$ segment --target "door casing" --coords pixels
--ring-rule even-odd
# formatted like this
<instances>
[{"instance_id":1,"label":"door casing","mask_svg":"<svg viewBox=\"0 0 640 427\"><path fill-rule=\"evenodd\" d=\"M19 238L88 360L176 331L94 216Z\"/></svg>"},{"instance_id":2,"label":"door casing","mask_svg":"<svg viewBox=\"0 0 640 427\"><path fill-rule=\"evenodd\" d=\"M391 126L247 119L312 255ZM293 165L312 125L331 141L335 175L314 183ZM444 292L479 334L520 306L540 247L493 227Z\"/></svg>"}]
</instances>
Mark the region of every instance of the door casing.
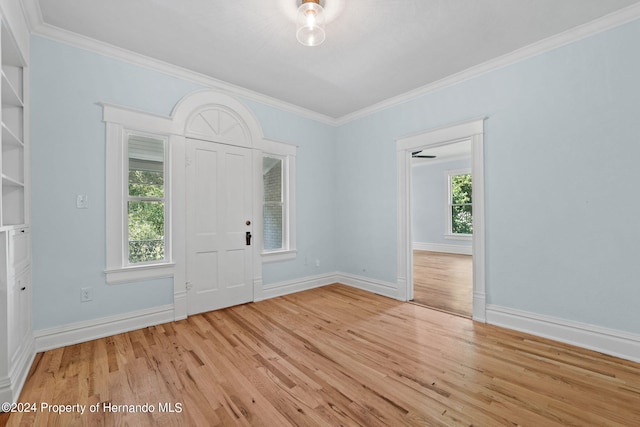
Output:
<instances>
[{"instance_id":1,"label":"door casing","mask_svg":"<svg viewBox=\"0 0 640 427\"><path fill-rule=\"evenodd\" d=\"M473 231L472 245L473 261L473 320L486 322L485 269L485 258L484 155L484 119L477 119L403 137L396 140L398 200L397 207L397 233L398 237L397 268L398 299L407 301L413 299L413 257L411 221L412 210L411 203L411 152L421 149L439 146L466 139L471 139L471 149L473 184Z\"/></svg>"},{"instance_id":2,"label":"door casing","mask_svg":"<svg viewBox=\"0 0 640 427\"><path fill-rule=\"evenodd\" d=\"M173 192L172 207L172 225L174 257L175 266L173 270L174 294L173 312L175 320L185 319L188 314L187 291L187 195L186 197L188 160L186 153L187 138L189 138L247 148L252 152L253 175L252 180L252 200L253 212L261 212L261 182L262 148L265 142L261 126L251 111L239 101L231 96L209 89L194 92L184 97L175 107L170 117L171 123L170 141L172 178L171 183ZM253 237L252 248L252 283L254 300L260 299L262 292L262 266L261 251L256 248L262 248L262 215L255 215L252 219Z\"/></svg>"}]
</instances>

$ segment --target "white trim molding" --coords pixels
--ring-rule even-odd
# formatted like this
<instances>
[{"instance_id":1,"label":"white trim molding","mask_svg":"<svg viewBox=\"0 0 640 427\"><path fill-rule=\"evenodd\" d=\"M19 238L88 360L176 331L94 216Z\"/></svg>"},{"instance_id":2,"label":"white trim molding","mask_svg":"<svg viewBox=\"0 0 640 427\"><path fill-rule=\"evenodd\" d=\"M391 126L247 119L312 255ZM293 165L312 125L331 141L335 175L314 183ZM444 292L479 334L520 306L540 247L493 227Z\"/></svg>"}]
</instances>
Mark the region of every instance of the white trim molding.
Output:
<instances>
[{"instance_id":1,"label":"white trim molding","mask_svg":"<svg viewBox=\"0 0 640 427\"><path fill-rule=\"evenodd\" d=\"M336 119L336 125L340 126L370 115L399 105L417 98L480 76L487 73L498 70L545 53L628 23L640 18L640 3L637 3L592 21L539 41L483 63L443 78L434 82L399 95L382 101Z\"/></svg>"},{"instance_id":2,"label":"white trim molding","mask_svg":"<svg viewBox=\"0 0 640 427\"><path fill-rule=\"evenodd\" d=\"M484 167L484 144L483 139L484 117L406 136L396 140L397 162L397 268L397 285L396 298L408 301L413 299L413 261L411 220L412 208L411 153L418 150L446 145L464 140L471 140L471 171L473 175L473 225L474 233L472 239L473 267L473 320L485 322L485 274Z\"/></svg>"},{"instance_id":3,"label":"white trim molding","mask_svg":"<svg viewBox=\"0 0 640 427\"><path fill-rule=\"evenodd\" d=\"M174 276L175 263L161 263L163 264L158 264L134 266L105 270L106 280L108 284L121 284L147 280L161 278L170 278Z\"/></svg>"},{"instance_id":4,"label":"white trim molding","mask_svg":"<svg viewBox=\"0 0 640 427\"><path fill-rule=\"evenodd\" d=\"M403 301L407 300L398 285L393 283L373 279L366 277L350 274L349 273L339 272L336 277L336 282L342 284L388 297Z\"/></svg>"},{"instance_id":5,"label":"white trim molding","mask_svg":"<svg viewBox=\"0 0 640 427\"><path fill-rule=\"evenodd\" d=\"M68 324L34 331L36 352L40 352L101 338L160 324L174 321L174 305L165 305L97 319Z\"/></svg>"},{"instance_id":6,"label":"white trim molding","mask_svg":"<svg viewBox=\"0 0 640 427\"><path fill-rule=\"evenodd\" d=\"M33 34L46 38L134 65L162 73L201 85L214 90L257 102L319 122L330 125L335 125L336 119L273 97L266 95L178 66L122 48L45 23L41 11L38 0L25 0L23 4Z\"/></svg>"},{"instance_id":7,"label":"white trim molding","mask_svg":"<svg viewBox=\"0 0 640 427\"><path fill-rule=\"evenodd\" d=\"M278 282L266 285L260 284L261 291L255 295L255 302L290 294L317 288L339 282L337 273L326 273L328 274L323 274L285 281Z\"/></svg>"},{"instance_id":8,"label":"white trim molding","mask_svg":"<svg viewBox=\"0 0 640 427\"><path fill-rule=\"evenodd\" d=\"M5 378L0 378L0 401L13 403L18 400L21 391L26 381L29 372L36 355L35 342L31 335L25 342L17 356L17 361L12 365L12 369Z\"/></svg>"},{"instance_id":9,"label":"white trim molding","mask_svg":"<svg viewBox=\"0 0 640 427\"><path fill-rule=\"evenodd\" d=\"M276 251L268 252L262 252L261 255L263 263L269 263L287 261L291 260L296 259L297 255L297 250L293 249L293 250Z\"/></svg>"},{"instance_id":10,"label":"white trim molding","mask_svg":"<svg viewBox=\"0 0 640 427\"><path fill-rule=\"evenodd\" d=\"M264 212L264 196L263 161L264 157L273 157L281 160L283 169L282 180L282 199L284 203L282 247L277 250L270 251L264 250L264 235L258 236L262 238L256 241L262 249L261 256L263 263L278 262L292 260L297 257L297 241L296 192L297 175L296 162L297 146L282 142L263 138L258 144L260 159L255 159L260 163L256 168L263 171L258 178L259 195L262 212ZM265 231L263 216L257 215L256 219L260 230Z\"/></svg>"},{"instance_id":11,"label":"white trim molding","mask_svg":"<svg viewBox=\"0 0 640 427\"><path fill-rule=\"evenodd\" d=\"M640 363L640 335L550 316L489 304L486 308L487 323L569 344Z\"/></svg>"},{"instance_id":12,"label":"white trim molding","mask_svg":"<svg viewBox=\"0 0 640 427\"><path fill-rule=\"evenodd\" d=\"M332 126L340 126L383 110L393 107L422 96L539 55L625 24L640 18L640 4L635 4L574 28L516 50L494 59L446 77L442 79L337 118L331 117L215 78L149 57L57 27L44 22L38 0L24 0L22 4L32 33L46 38L145 68L157 71L198 84L260 103Z\"/></svg>"},{"instance_id":13,"label":"white trim molding","mask_svg":"<svg viewBox=\"0 0 640 427\"><path fill-rule=\"evenodd\" d=\"M143 280L173 276L174 268L171 237L172 231L171 210L172 212L171 179L170 133L172 123L170 119L158 115L145 113L128 108L118 107L110 104L100 103L103 108L103 118L106 128L106 153L105 157L106 171L106 268L104 272L108 284L118 284ZM134 265L128 263L126 246L128 241L126 212L124 208L128 199L128 193L126 181L127 171L127 151L129 135L139 134L156 138L162 141L164 149L163 165L165 174L168 178L165 190L165 204L169 205L165 213L165 259L154 263Z\"/></svg>"}]
</instances>

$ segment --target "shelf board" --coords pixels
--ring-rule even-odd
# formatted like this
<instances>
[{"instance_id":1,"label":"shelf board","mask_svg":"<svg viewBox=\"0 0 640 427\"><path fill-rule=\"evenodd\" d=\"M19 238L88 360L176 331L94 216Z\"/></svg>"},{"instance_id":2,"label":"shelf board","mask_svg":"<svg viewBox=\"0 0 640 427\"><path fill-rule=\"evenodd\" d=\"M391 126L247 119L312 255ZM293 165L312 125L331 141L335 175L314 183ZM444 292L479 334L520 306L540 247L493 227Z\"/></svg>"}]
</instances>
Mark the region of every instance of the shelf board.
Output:
<instances>
[{"instance_id":1,"label":"shelf board","mask_svg":"<svg viewBox=\"0 0 640 427\"><path fill-rule=\"evenodd\" d=\"M1 88L2 102L3 106L8 105L20 107L23 107L23 103L21 98L16 91L6 76L4 72L2 72L2 84Z\"/></svg>"},{"instance_id":2,"label":"shelf board","mask_svg":"<svg viewBox=\"0 0 640 427\"><path fill-rule=\"evenodd\" d=\"M19 187L24 187L24 183L10 177L4 174L2 174L2 185L4 186Z\"/></svg>"},{"instance_id":3,"label":"shelf board","mask_svg":"<svg viewBox=\"0 0 640 427\"><path fill-rule=\"evenodd\" d=\"M23 141L15 135L13 131L4 123L1 124L2 130L2 145L7 144L19 147L24 147Z\"/></svg>"},{"instance_id":4,"label":"shelf board","mask_svg":"<svg viewBox=\"0 0 640 427\"><path fill-rule=\"evenodd\" d=\"M1 54L2 64L6 64L23 67L27 63L20 50L13 35L8 27L3 20L1 28Z\"/></svg>"},{"instance_id":5,"label":"shelf board","mask_svg":"<svg viewBox=\"0 0 640 427\"><path fill-rule=\"evenodd\" d=\"M23 229L29 226L25 223L21 223L19 224L4 224L0 225L0 232L6 232L6 231Z\"/></svg>"}]
</instances>

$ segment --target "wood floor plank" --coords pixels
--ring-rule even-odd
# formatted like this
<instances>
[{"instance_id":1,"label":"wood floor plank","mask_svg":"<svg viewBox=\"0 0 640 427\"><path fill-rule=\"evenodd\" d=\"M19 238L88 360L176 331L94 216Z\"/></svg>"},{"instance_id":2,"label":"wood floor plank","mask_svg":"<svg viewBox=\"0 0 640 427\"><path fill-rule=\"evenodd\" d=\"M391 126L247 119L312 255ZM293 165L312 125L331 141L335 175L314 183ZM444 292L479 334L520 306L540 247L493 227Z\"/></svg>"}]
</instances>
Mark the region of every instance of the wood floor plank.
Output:
<instances>
[{"instance_id":1,"label":"wood floor plank","mask_svg":"<svg viewBox=\"0 0 640 427\"><path fill-rule=\"evenodd\" d=\"M414 302L429 307L471 318L472 310L473 278L472 257L468 255L452 254L427 251L413 250L413 262Z\"/></svg>"},{"instance_id":2,"label":"wood floor plank","mask_svg":"<svg viewBox=\"0 0 640 427\"><path fill-rule=\"evenodd\" d=\"M194 316L183 320L37 354L21 396L21 402L93 405L101 410L82 414L44 411L0 415L0 425L19 426L356 426L402 426L511 425L534 426L590 425L625 426L640 425L640 364L493 326L475 323L468 319L375 295L341 285L331 286ZM154 406L154 412L103 410L104 406L146 405ZM181 411L167 412L166 404Z\"/></svg>"}]
</instances>

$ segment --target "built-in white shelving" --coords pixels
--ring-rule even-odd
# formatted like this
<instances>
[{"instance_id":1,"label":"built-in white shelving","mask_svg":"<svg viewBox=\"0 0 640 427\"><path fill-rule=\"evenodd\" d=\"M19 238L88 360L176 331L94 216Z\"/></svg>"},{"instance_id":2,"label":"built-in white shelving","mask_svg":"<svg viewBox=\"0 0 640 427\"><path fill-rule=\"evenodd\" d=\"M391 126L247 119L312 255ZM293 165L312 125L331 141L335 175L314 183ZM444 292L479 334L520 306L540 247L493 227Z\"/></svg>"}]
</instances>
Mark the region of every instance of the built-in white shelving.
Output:
<instances>
[{"instance_id":1,"label":"built-in white shelving","mask_svg":"<svg viewBox=\"0 0 640 427\"><path fill-rule=\"evenodd\" d=\"M28 201L26 195L26 148L24 139L25 109L24 85L25 65L23 58L13 40L13 36L6 25L2 25L0 36L2 42L0 55L2 60L0 78L1 82L0 89L2 108L0 119L2 130L0 142L1 148L0 174L2 178L2 197L0 201L0 229L10 227L18 227L27 224L25 205Z\"/></svg>"},{"instance_id":2,"label":"built-in white shelving","mask_svg":"<svg viewBox=\"0 0 640 427\"><path fill-rule=\"evenodd\" d=\"M0 200L0 402L16 402L35 354L31 320L31 261L29 215L29 192L30 188L28 122L28 77L27 68L29 35L27 26L18 1L0 1L0 82L0 99L1 103L0 118L0 181L2 189Z\"/></svg>"}]
</instances>

